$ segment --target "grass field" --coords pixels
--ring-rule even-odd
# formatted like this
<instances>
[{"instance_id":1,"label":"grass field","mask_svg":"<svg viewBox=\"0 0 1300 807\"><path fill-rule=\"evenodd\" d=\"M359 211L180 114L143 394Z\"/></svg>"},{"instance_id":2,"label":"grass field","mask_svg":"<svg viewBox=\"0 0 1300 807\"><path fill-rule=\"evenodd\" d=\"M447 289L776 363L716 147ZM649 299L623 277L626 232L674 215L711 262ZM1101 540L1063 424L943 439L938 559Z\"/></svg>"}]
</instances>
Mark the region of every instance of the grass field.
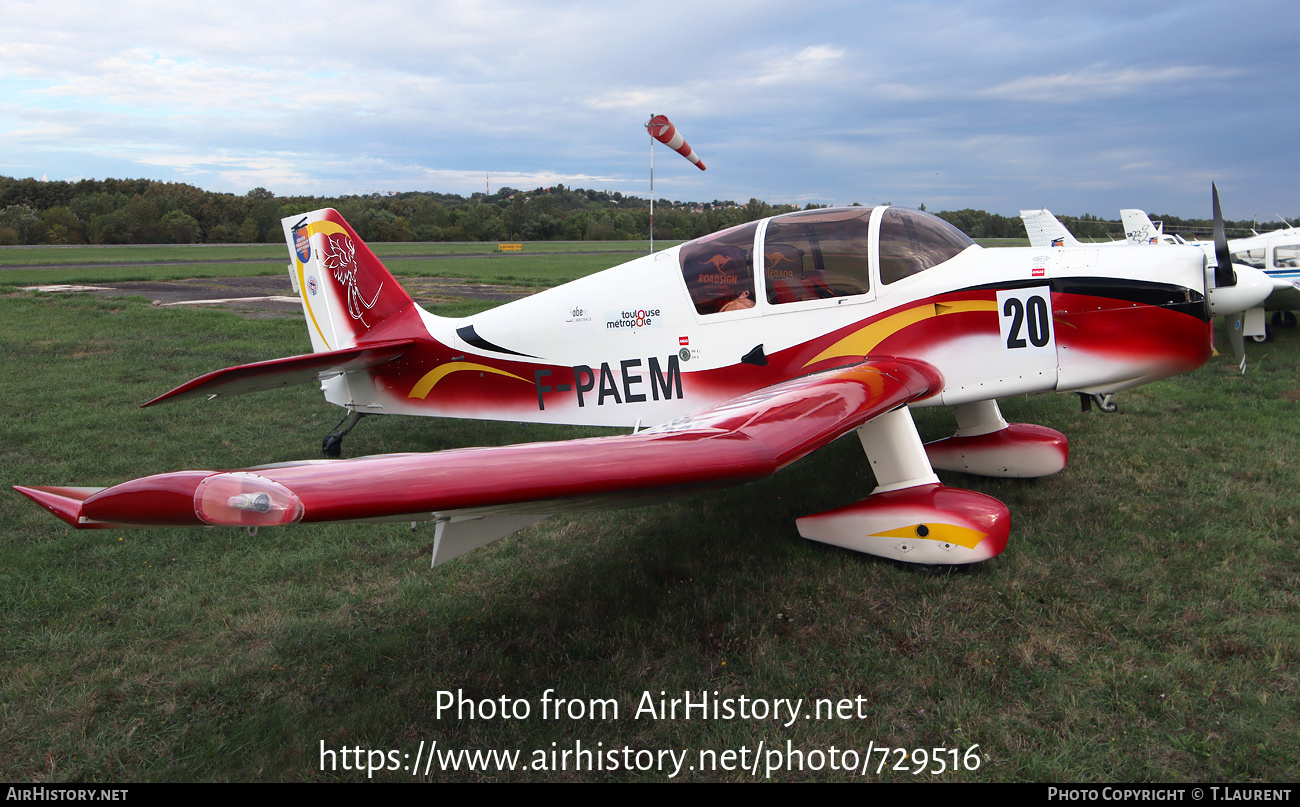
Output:
<instances>
[{"instance_id":1,"label":"grass field","mask_svg":"<svg viewBox=\"0 0 1300 807\"><path fill-rule=\"evenodd\" d=\"M176 280L195 277L245 277L282 274L288 261L283 244L192 244L177 246L0 247L0 285L12 286L147 280ZM649 251L649 242L643 241L525 242L522 252L497 252L497 243L398 243L369 245L397 277L480 277L486 282L536 287L540 278L548 282L563 282L627 261ZM668 246L677 242L659 242L656 247Z\"/></svg>"},{"instance_id":2,"label":"grass field","mask_svg":"<svg viewBox=\"0 0 1300 807\"><path fill-rule=\"evenodd\" d=\"M285 245L279 243L269 244L127 245L0 247L0 267L36 264L62 265L74 263L112 263L125 264L179 261L221 261L248 260L284 262L287 258ZM368 245L382 258L430 255L548 254L581 252L644 253L648 251L648 241L592 241L588 242L522 242L521 253L499 253L497 242L402 242L372 243ZM657 242L659 249L679 242Z\"/></svg>"},{"instance_id":3,"label":"grass field","mask_svg":"<svg viewBox=\"0 0 1300 807\"><path fill-rule=\"evenodd\" d=\"M194 278L262 276L283 274L287 263L283 245L189 246L0 248L0 286L87 284L127 281L161 281ZM525 244L524 253L495 253L496 244L375 244L375 251L397 277L443 277L472 279L480 282L538 288L564 282L622 263L648 251L648 242L545 242Z\"/></svg>"},{"instance_id":4,"label":"grass field","mask_svg":"<svg viewBox=\"0 0 1300 807\"><path fill-rule=\"evenodd\" d=\"M758 484L640 509L554 518L430 571L431 527L348 525L261 530L71 530L13 492L0 498L0 779L14 781L365 780L355 765L409 765L434 742L439 750L521 751L526 770L436 770L413 778L443 781L667 780L672 770L582 772L539 769L561 750L688 752L679 780L758 780L782 752L773 780L1283 782L1300 777L1300 553L1297 549L1300 478L1300 333L1284 330L1276 343L1251 347L1252 371L1242 379L1228 361L1118 396L1119 414L1081 413L1073 395L1003 400L1007 419L1046 424L1071 436L1071 466L1036 482L940 474L947 483L991 494L1012 508L1012 543L999 559L941 575L800 540L794 518L860 499L874 484L856 439L844 439ZM11 405L0 450L0 483L105 485L174 468L233 467L313 456L339 413L308 386L226 400L140 409L137 404L208 370L308 350L300 321L242 319L226 312L12 292L0 296L0 388ZM369 418L344 443L348 456L583 436L595 430L431 419ZM849 700L849 712L819 719L660 719L636 708L686 693L762 699ZM880 772L881 747L912 750L977 769L914 774L891 753ZM574 709L612 701L618 717L542 717L547 690ZM530 714L510 720L437 708L456 695ZM926 440L951 433L950 415L921 409L916 420ZM866 776L831 769L831 752L867 754ZM411 780L409 771L379 770L375 780ZM789 747L804 752L802 770L784 756ZM758 759L757 774L734 767Z\"/></svg>"}]
</instances>

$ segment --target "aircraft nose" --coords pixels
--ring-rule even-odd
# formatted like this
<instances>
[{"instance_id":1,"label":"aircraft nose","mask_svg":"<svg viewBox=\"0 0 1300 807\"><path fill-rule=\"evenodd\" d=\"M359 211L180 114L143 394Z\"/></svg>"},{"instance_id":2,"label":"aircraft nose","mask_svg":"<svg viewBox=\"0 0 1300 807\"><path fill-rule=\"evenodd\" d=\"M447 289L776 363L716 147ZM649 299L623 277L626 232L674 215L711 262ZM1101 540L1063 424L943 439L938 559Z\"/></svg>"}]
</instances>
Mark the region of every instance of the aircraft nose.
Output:
<instances>
[{"instance_id":1,"label":"aircraft nose","mask_svg":"<svg viewBox=\"0 0 1300 807\"><path fill-rule=\"evenodd\" d=\"M1273 283L1265 273L1256 268L1240 264L1233 264L1237 280L1235 285L1218 288L1211 285L1213 269L1207 270L1207 296L1211 313L1215 316L1236 314L1261 305L1273 290Z\"/></svg>"}]
</instances>

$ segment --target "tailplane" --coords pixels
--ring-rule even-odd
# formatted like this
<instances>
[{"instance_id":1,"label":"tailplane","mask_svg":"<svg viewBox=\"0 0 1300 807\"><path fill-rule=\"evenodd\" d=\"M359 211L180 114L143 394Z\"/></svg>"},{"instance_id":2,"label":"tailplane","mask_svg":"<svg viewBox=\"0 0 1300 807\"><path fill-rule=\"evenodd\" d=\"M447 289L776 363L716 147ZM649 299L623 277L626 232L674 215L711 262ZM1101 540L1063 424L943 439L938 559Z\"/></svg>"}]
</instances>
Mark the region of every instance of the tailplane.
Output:
<instances>
[{"instance_id":1,"label":"tailplane","mask_svg":"<svg viewBox=\"0 0 1300 807\"><path fill-rule=\"evenodd\" d=\"M360 342L369 341L377 326L414 304L411 298L338 212L332 209L324 209L283 219L282 224L291 257L289 271L292 283L302 302L314 352L333 351L353 347Z\"/></svg>"}]
</instances>

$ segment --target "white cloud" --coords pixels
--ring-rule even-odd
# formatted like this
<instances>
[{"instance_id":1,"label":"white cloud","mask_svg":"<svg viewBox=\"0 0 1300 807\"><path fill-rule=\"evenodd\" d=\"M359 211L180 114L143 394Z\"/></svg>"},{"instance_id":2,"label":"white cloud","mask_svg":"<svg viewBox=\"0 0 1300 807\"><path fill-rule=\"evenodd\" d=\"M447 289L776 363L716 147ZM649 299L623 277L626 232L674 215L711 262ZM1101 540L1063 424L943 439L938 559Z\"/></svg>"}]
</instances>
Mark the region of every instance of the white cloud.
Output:
<instances>
[{"instance_id":1,"label":"white cloud","mask_svg":"<svg viewBox=\"0 0 1300 807\"><path fill-rule=\"evenodd\" d=\"M518 2L511 0L395 0L377 5L325 0L301 7L230 0L197 13L160 0L117 0L109 14L101 3L7 0L0 53L0 174L33 171L57 177L147 175L240 192L259 184L279 192L334 192L422 184L422 189L473 192L491 169L494 182L525 188L563 183L644 192L645 120L652 112L670 115L710 167L708 172L665 164L675 198L902 200L914 192L968 206L978 199L1029 194L1060 208L1043 190L1118 184L1113 193L1165 189L1172 200L1185 184L1149 165L1163 163L1245 177L1285 211L1298 203L1284 173L1260 168L1294 162L1299 112L1268 97L1290 92L1290 44L1299 38L1294 14L1275 14L1262 29L1225 27L1216 10L1191 3L1150 10L1117 5L1076 11L1012 2L886 5L836 1L806 5L734 0L702 4L673 0ZM1232 133L1231 151L1201 123L1213 107L1253 111ZM1204 207L1199 193L1186 212Z\"/></svg>"},{"instance_id":2,"label":"white cloud","mask_svg":"<svg viewBox=\"0 0 1300 807\"><path fill-rule=\"evenodd\" d=\"M682 108L682 98L671 90L619 89L588 99L585 103L593 109L608 110L621 109L641 111L672 107Z\"/></svg>"},{"instance_id":3,"label":"white cloud","mask_svg":"<svg viewBox=\"0 0 1300 807\"><path fill-rule=\"evenodd\" d=\"M1125 96L1148 96L1154 98L1156 94L1168 91L1172 87L1195 85L1209 80L1226 78L1222 70L1186 64L1152 68L1088 69L1042 76L1025 76L977 92L980 97L1012 100L1069 103Z\"/></svg>"},{"instance_id":4,"label":"white cloud","mask_svg":"<svg viewBox=\"0 0 1300 807\"><path fill-rule=\"evenodd\" d=\"M792 56L777 60L765 66L754 80L755 84L786 84L795 83L817 85L826 84L845 55L846 50L822 44L805 47Z\"/></svg>"}]
</instances>

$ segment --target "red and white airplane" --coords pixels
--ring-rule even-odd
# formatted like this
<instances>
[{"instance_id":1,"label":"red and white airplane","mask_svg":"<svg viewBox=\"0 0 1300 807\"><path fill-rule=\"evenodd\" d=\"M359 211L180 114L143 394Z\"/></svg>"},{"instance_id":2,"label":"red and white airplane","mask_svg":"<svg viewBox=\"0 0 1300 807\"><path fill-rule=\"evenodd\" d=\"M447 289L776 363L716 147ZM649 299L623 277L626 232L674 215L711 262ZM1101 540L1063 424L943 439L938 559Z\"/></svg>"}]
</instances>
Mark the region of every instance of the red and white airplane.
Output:
<instances>
[{"instance_id":1,"label":"red and white airplane","mask_svg":"<svg viewBox=\"0 0 1300 807\"><path fill-rule=\"evenodd\" d=\"M355 413L401 414L631 427L631 434L570 441L274 464L233 471L183 471L146 477L107 488L19 487L20 491L74 527L261 526L334 521L435 521L434 565L558 512L617 507L763 478L848 432L857 432L879 486L858 503L796 520L802 536L902 561L950 565L984 560L1002 552L1009 534L1008 508L987 495L940 484L935 468L999 477L1034 477L1058 472L1067 464L1068 440L1054 429L1004 421L997 397L1049 391L1111 392L1197 368L1211 355L1211 316L1256 305L1272 285L1241 267L1215 277L1198 249L984 249L942 219L914 210L883 206L807 210L737 226L461 320L437 317L418 307L338 213L328 209L284 220L293 284L302 301L314 353L211 372L153 401L236 394L318 379L328 400ZM951 406L958 422L955 435L923 446L908 407Z\"/></svg>"}]
</instances>

